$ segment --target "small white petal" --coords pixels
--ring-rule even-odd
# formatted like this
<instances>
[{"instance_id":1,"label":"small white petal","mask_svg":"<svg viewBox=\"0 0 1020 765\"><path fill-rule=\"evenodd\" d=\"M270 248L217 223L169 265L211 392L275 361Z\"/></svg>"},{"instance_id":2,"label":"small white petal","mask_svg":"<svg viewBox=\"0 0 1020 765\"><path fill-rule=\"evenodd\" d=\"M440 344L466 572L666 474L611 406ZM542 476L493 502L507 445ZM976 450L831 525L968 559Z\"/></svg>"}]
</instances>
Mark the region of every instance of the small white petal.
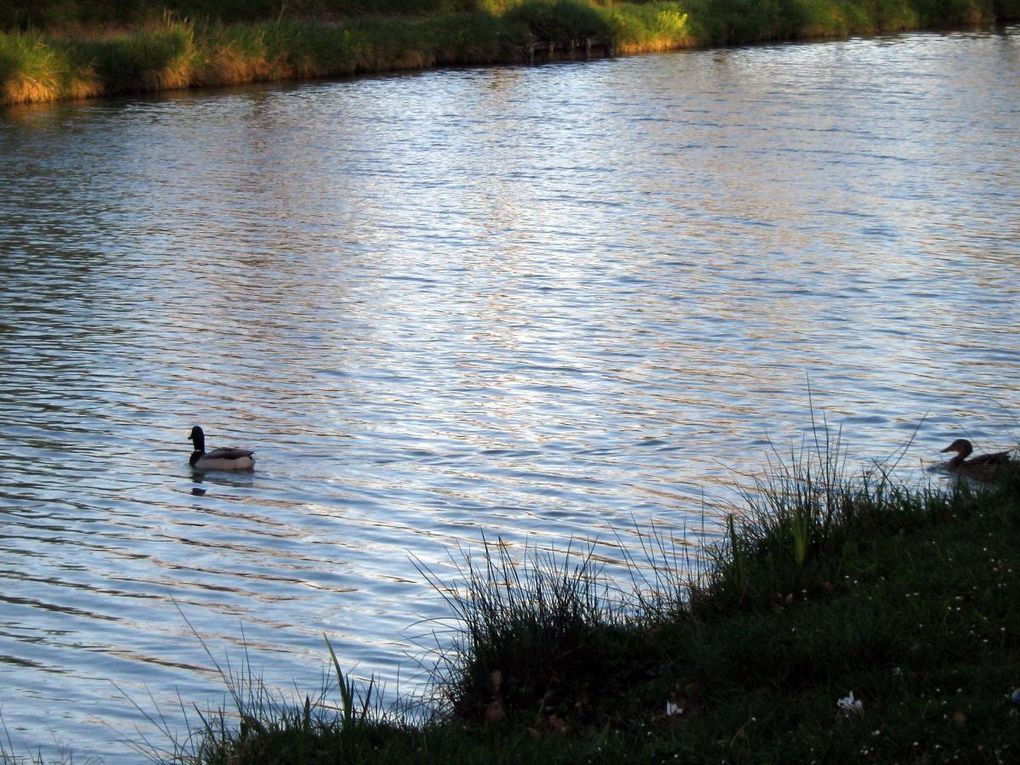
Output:
<instances>
[{"instance_id":1,"label":"small white petal","mask_svg":"<svg viewBox=\"0 0 1020 765\"><path fill-rule=\"evenodd\" d=\"M852 690L847 697L842 698L837 701L837 707L842 711L846 713L863 713L863 705L861 701L854 698Z\"/></svg>"}]
</instances>

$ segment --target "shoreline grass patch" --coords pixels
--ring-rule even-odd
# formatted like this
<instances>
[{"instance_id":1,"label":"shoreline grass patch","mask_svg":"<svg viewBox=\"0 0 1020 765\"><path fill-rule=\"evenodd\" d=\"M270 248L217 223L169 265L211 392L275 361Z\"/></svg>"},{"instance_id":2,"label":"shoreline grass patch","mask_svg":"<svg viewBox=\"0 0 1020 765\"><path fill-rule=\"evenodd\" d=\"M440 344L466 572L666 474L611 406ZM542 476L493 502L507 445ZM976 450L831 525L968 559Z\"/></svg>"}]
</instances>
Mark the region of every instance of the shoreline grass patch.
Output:
<instances>
[{"instance_id":1,"label":"shoreline grass patch","mask_svg":"<svg viewBox=\"0 0 1020 765\"><path fill-rule=\"evenodd\" d=\"M383 3L300 0L290 3L213 0L11 0L0 7L0 105L265 81L317 78L449 66L528 63L530 45L551 42L563 49L591 38L612 38L617 52L628 54L690 48L838 37L929 28L961 28L1020 19L1020 0L783 0L630 0L387 0Z\"/></svg>"},{"instance_id":2,"label":"shoreline grass patch","mask_svg":"<svg viewBox=\"0 0 1020 765\"><path fill-rule=\"evenodd\" d=\"M82 67L94 72L99 81L103 83L104 92L119 93L131 91L148 92L181 89L191 85L193 64L196 53L194 35L191 25L168 17L163 23L126 35L119 34L106 38L97 38L69 48Z\"/></svg>"},{"instance_id":3,"label":"shoreline grass patch","mask_svg":"<svg viewBox=\"0 0 1020 765\"><path fill-rule=\"evenodd\" d=\"M93 68L85 63L78 63L68 46L53 42L36 32L17 32L8 34L0 34L0 104L18 104L93 97L103 94L103 86L99 77Z\"/></svg>"},{"instance_id":4,"label":"shoreline grass patch","mask_svg":"<svg viewBox=\"0 0 1020 765\"><path fill-rule=\"evenodd\" d=\"M344 753L345 761L414 762L648 762L678 759L685 762L1013 762L1020 754L1020 707L1010 696L1020 683L1020 590L1015 573L1020 565L1020 470L1010 471L991 487L958 484L950 491L898 486L883 466L848 477L838 441L825 437L770 467L710 553L711 567L699 570L682 551L683 570L633 578L630 588L608 580L592 545L555 554L526 548L517 559L503 542L485 543L480 560L467 557L452 581L442 581L419 563L419 570L449 602L459 635L437 662L432 709L417 717L361 715L373 748ZM336 713L313 748L321 759L287 759L274 744L273 762L336 761L338 730L351 729L350 714ZM221 747L219 757L188 762L260 763L271 760L252 754L255 741L287 740L278 729L237 746ZM677 558L674 549L659 536L644 551L653 570ZM310 727L292 715L276 727Z\"/></svg>"},{"instance_id":5,"label":"shoreline grass patch","mask_svg":"<svg viewBox=\"0 0 1020 765\"><path fill-rule=\"evenodd\" d=\"M825 433L787 459L775 458L708 552L709 567L686 547L679 550L653 528L644 568L627 583L610 580L592 543L557 553L486 542L480 557L468 556L446 582L418 562L419 571L449 603L458 638L449 642L443 622L433 631L442 637L431 704L383 708L372 680L356 684L326 638L332 677L318 694L290 700L269 692L247 664L237 680L211 659L228 687L233 709L200 714L199 725L183 739L162 727L171 745L138 747L155 761L201 765L352 762L393 763L602 763L678 761L689 763L825 762L830 763L1010 763L1020 759L1020 554L1020 466L1005 472L992 485L957 484L946 491L899 486L885 466L848 476L839 441Z\"/></svg>"},{"instance_id":6,"label":"shoreline grass patch","mask_svg":"<svg viewBox=\"0 0 1020 765\"><path fill-rule=\"evenodd\" d=\"M417 569L446 600L459 627L460 637L442 656L434 676L440 708L454 720L498 722L508 720L522 724L554 725L569 713L564 704L582 714L583 698L598 690L586 686L582 692L572 687L579 677L589 678L609 657L618 654L618 640L626 641L633 622L626 612L626 604L613 594L591 547L584 552L559 554L525 548L522 561L514 558L510 547L500 541L483 545L483 565L477 565L469 555L457 570L462 583L442 581L420 564Z\"/></svg>"}]
</instances>

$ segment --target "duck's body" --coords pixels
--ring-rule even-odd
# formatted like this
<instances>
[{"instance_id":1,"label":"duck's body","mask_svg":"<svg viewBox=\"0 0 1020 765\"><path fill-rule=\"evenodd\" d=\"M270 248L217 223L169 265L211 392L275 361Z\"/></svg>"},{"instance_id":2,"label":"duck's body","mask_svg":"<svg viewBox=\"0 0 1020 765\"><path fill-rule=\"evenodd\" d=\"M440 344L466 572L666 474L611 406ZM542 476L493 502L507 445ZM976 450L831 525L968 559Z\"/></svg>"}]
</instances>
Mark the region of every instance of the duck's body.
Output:
<instances>
[{"instance_id":1,"label":"duck's body","mask_svg":"<svg viewBox=\"0 0 1020 765\"><path fill-rule=\"evenodd\" d=\"M968 439L957 439L949 446L942 450L942 453L951 452L957 453L946 464L947 470L978 479L991 479L1002 467L1011 463L1010 453L1006 451L995 453L978 455L971 457L974 447Z\"/></svg>"},{"instance_id":2,"label":"duck's body","mask_svg":"<svg viewBox=\"0 0 1020 765\"><path fill-rule=\"evenodd\" d=\"M221 471L253 470L254 465L254 452L250 450L237 448L219 448L207 453L205 449L205 439L202 427L194 426L188 439L193 441L194 449L189 461L192 468L198 471Z\"/></svg>"}]
</instances>

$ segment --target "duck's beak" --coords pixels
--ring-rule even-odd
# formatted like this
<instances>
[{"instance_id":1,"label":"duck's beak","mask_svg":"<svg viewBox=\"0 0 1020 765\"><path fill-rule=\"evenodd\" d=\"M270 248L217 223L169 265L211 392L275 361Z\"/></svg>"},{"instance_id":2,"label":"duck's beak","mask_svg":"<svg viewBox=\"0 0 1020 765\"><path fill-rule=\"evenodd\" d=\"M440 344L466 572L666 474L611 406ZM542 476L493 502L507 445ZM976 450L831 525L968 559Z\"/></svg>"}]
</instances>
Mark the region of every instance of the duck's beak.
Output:
<instances>
[{"instance_id":1,"label":"duck's beak","mask_svg":"<svg viewBox=\"0 0 1020 765\"><path fill-rule=\"evenodd\" d=\"M949 452L954 450L952 446L949 446L940 451L940 453L944 453Z\"/></svg>"}]
</instances>

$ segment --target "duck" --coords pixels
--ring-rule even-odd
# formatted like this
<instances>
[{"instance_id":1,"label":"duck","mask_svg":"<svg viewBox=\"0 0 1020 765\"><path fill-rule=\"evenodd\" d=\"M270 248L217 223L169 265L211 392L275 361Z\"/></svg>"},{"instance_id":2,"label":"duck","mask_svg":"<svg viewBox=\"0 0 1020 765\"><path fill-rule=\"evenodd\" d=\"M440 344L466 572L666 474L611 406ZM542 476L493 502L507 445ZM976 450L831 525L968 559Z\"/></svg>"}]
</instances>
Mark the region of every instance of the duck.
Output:
<instances>
[{"instance_id":1,"label":"duck","mask_svg":"<svg viewBox=\"0 0 1020 765\"><path fill-rule=\"evenodd\" d=\"M1009 451L979 455L970 457L973 452L973 445L968 439L960 438L954 441L940 453L954 452L957 454L946 463L946 469L973 478L989 480L1003 467L1012 463Z\"/></svg>"},{"instance_id":2,"label":"duck","mask_svg":"<svg viewBox=\"0 0 1020 765\"><path fill-rule=\"evenodd\" d=\"M207 453L205 451L205 437L203 429L199 426L194 426L188 438L193 442L194 449L189 460L191 467L197 471L242 470L252 470L254 466L254 452L250 450L237 448L219 448Z\"/></svg>"}]
</instances>

